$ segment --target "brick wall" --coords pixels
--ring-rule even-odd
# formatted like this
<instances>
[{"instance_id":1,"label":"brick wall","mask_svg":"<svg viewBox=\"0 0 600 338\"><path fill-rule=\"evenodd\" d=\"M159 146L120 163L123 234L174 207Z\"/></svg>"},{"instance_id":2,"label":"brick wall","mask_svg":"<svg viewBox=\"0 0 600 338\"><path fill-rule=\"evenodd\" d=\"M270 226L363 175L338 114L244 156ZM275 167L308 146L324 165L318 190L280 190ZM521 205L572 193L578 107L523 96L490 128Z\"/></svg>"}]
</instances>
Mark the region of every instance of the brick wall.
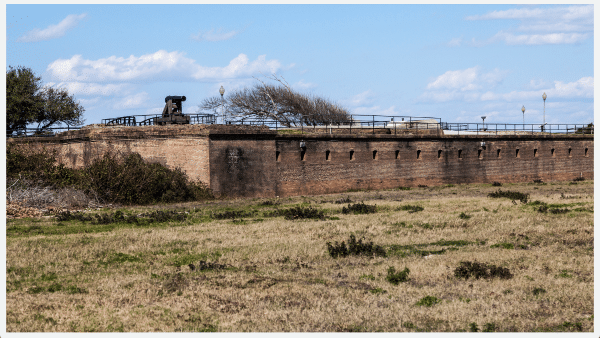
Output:
<instances>
[{"instance_id":1,"label":"brick wall","mask_svg":"<svg viewBox=\"0 0 600 338\"><path fill-rule=\"evenodd\" d=\"M198 180L208 184L215 194L236 197L265 197L335 193L356 189L386 189L402 186L435 185L453 183L529 182L540 179L544 181L569 180L579 177L593 179L593 135L549 136L515 135L493 136L447 136L431 134L412 135L368 134L281 134L258 127L188 125L184 126L161 126L96 128L69 132L36 142L37 146L52 147L60 151L60 161L72 167L80 167L107 151L138 152L147 160L183 169L191 179ZM27 140L13 140L20 143Z\"/></svg>"}]
</instances>

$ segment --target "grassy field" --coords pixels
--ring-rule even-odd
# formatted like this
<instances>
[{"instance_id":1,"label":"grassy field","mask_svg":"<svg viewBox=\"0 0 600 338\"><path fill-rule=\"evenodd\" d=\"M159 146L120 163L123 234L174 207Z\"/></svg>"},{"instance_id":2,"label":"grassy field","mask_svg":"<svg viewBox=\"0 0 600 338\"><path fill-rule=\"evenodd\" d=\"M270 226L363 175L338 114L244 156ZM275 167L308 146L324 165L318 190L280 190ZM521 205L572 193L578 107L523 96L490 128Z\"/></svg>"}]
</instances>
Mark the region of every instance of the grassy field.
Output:
<instances>
[{"instance_id":1,"label":"grassy field","mask_svg":"<svg viewBox=\"0 0 600 338\"><path fill-rule=\"evenodd\" d=\"M593 181L564 182L492 185L482 184L413 188L279 199L229 200L95 211L69 217L7 220L7 332L36 331L346 331L517 331L536 332L593 331ZM527 202L504 197L492 198L488 194L500 191L529 194ZM332 257L330 249L346 249L352 235L361 242L349 248L350 254ZM375 212L361 215L359 211L369 211L376 205ZM348 212L355 203L362 207Z\"/></svg>"}]
</instances>

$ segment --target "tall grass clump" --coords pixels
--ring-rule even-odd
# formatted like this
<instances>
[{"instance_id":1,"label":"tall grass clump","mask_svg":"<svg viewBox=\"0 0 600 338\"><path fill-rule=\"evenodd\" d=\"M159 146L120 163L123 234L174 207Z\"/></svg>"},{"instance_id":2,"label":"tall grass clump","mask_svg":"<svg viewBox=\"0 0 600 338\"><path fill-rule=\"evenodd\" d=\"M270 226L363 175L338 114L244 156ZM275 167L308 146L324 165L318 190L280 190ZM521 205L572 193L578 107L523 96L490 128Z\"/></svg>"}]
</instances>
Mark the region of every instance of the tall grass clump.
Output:
<instances>
[{"instance_id":1,"label":"tall grass clump","mask_svg":"<svg viewBox=\"0 0 600 338\"><path fill-rule=\"evenodd\" d=\"M355 236L351 233L348 243L347 247L345 241L340 242L339 244L336 240L335 244L331 244L331 242L326 243L330 256L334 258L340 257L345 257L349 255L354 255L377 256L386 257L386 252L382 247L378 245L374 245L373 242L367 242L363 243L362 239L356 240Z\"/></svg>"}]
</instances>

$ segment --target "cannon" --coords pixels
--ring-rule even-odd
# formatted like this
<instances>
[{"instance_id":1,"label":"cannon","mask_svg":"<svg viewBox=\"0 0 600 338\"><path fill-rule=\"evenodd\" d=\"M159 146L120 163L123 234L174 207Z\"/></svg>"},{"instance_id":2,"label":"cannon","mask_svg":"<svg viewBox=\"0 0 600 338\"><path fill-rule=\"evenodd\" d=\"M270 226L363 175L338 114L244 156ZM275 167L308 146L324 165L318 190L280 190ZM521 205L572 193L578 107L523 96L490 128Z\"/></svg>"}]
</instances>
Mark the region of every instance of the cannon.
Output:
<instances>
[{"instance_id":1,"label":"cannon","mask_svg":"<svg viewBox=\"0 0 600 338\"><path fill-rule=\"evenodd\" d=\"M190 124L190 116L184 115L182 111L182 102L186 100L186 96L166 96L165 99L165 106L162 113L162 117L156 117L153 123L159 125L176 124Z\"/></svg>"}]
</instances>

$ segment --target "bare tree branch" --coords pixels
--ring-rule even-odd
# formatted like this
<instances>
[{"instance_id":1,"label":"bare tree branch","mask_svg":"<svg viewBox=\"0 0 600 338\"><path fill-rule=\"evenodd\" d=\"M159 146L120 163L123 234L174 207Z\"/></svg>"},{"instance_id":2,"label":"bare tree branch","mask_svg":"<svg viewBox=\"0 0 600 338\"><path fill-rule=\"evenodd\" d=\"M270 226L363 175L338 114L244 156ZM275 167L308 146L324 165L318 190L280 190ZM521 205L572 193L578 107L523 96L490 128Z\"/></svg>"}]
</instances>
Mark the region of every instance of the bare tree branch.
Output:
<instances>
[{"instance_id":1,"label":"bare tree branch","mask_svg":"<svg viewBox=\"0 0 600 338\"><path fill-rule=\"evenodd\" d=\"M199 106L199 110L215 110L222 105L233 118L252 118L276 120L283 124L288 126L333 124L338 123L345 123L350 121L349 112L339 105L317 96L298 93L293 91L285 79L274 74L267 79L278 82L279 86L268 84L259 79L255 78L259 83L253 87L234 91L223 100L217 96L206 98Z\"/></svg>"}]
</instances>

